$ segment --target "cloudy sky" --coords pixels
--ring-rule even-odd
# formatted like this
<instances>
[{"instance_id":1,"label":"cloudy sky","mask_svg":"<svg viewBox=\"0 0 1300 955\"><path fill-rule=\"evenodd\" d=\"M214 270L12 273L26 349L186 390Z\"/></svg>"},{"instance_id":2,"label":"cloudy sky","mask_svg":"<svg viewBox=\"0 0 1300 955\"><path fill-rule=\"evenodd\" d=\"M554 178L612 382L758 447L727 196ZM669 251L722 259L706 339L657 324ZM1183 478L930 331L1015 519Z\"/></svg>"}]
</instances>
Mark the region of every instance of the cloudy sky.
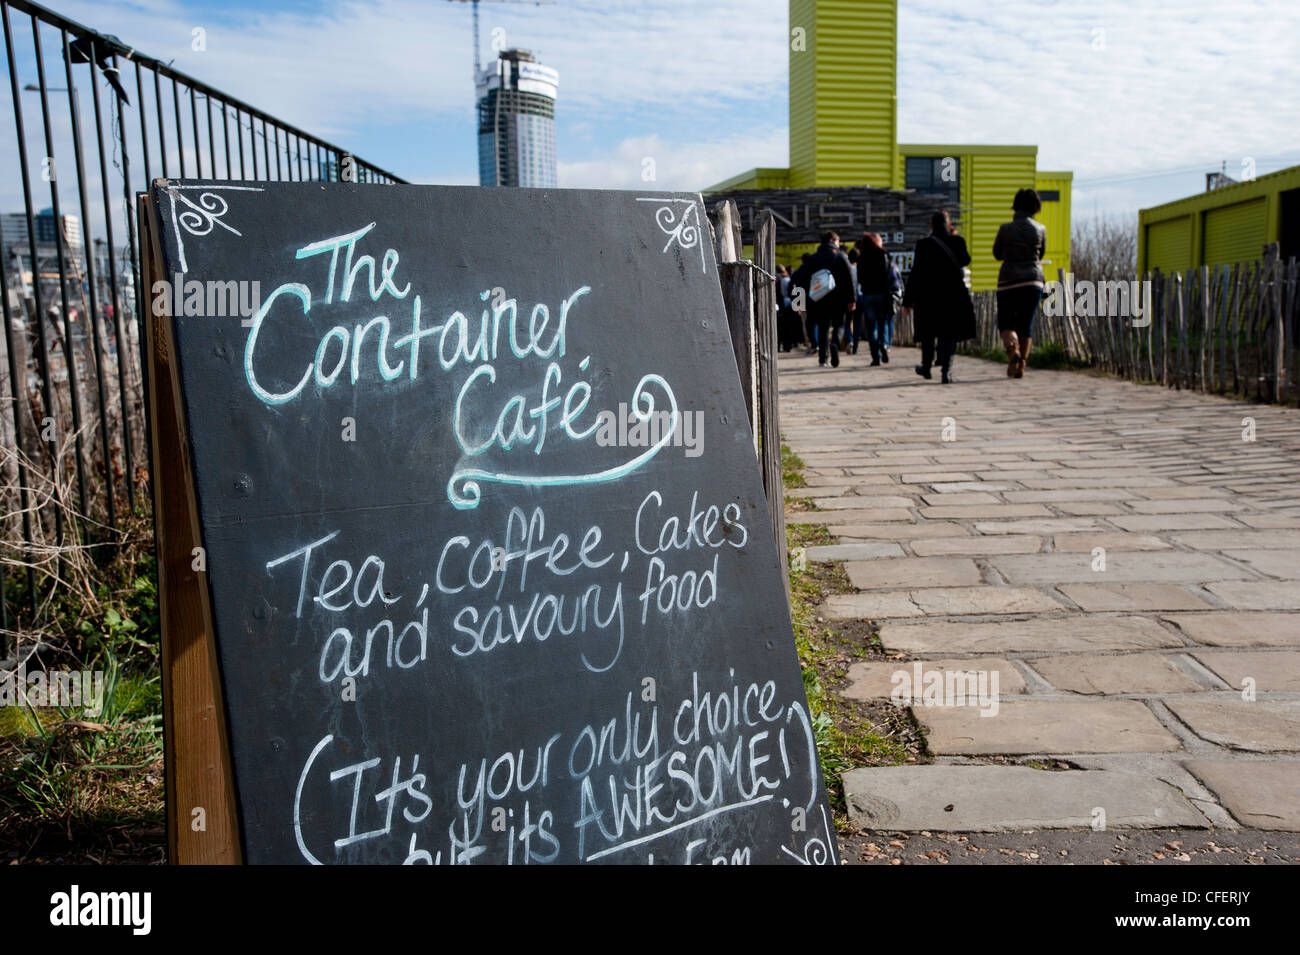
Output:
<instances>
[{"instance_id":1,"label":"cloudy sky","mask_svg":"<svg viewBox=\"0 0 1300 955\"><path fill-rule=\"evenodd\" d=\"M1037 143L1040 168L1074 170L1076 220L1097 212L1121 214L1202 190L1205 172L1222 166L1235 177L1251 159L1257 174L1300 163L1300 7L1294 0L1181 0L1172 4L1147 0L900 0L898 92L900 142ZM446 0L47 0L62 14L122 40L295 125L316 133L413 182L476 183L470 5ZM484 56L495 29L507 45L528 48L561 75L557 133L562 187L642 188L643 159L654 158L658 188L695 190L756 165L785 166L787 159L788 12L786 0L562 0L541 4L482 2ZM11 169L0 176L0 201L13 202ZM203 29L206 50L192 50L195 28ZM12 164L13 147L4 145L0 161Z\"/></svg>"}]
</instances>

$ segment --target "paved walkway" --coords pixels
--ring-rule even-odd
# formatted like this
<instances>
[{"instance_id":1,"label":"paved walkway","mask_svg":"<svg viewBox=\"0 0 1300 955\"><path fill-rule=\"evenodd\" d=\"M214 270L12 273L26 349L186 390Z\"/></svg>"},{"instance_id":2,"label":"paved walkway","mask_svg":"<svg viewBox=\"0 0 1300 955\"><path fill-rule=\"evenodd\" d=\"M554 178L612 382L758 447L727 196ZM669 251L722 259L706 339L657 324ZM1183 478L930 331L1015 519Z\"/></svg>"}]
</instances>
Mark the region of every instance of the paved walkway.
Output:
<instances>
[{"instance_id":1,"label":"paved walkway","mask_svg":"<svg viewBox=\"0 0 1300 955\"><path fill-rule=\"evenodd\" d=\"M843 560L856 593L829 598L826 616L875 620L885 649L906 655L898 661L856 663L844 695L866 698L906 694L926 731L935 765L853 770L845 779L850 814L859 826L901 830L994 831L1007 829L1211 826L1300 830L1300 413L1072 373L1029 369L1022 380L1009 380L999 364L958 356L952 386L915 376L918 351L896 347L891 365L871 368L863 355L849 357L834 371L794 352L780 358L782 430L787 444L804 459L809 487L791 493L811 498L821 510L791 515L791 522L826 524L837 545L809 549L810 560ZM1053 772L1017 765L1031 762L1073 770Z\"/></svg>"}]
</instances>

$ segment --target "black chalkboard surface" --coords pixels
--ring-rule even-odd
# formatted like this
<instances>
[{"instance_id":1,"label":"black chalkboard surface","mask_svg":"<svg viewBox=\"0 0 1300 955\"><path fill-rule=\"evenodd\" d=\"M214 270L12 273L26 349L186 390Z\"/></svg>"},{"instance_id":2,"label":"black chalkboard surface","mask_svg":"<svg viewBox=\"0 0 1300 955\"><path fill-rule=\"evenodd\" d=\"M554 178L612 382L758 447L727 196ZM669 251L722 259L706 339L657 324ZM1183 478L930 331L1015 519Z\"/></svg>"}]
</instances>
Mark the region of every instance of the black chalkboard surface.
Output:
<instances>
[{"instance_id":1,"label":"black chalkboard surface","mask_svg":"<svg viewBox=\"0 0 1300 955\"><path fill-rule=\"evenodd\" d=\"M151 194L158 251L152 313L169 324L219 677L243 860L254 863L835 863L836 852L775 549L700 199L695 195L306 183L243 183L157 180Z\"/></svg>"}]
</instances>

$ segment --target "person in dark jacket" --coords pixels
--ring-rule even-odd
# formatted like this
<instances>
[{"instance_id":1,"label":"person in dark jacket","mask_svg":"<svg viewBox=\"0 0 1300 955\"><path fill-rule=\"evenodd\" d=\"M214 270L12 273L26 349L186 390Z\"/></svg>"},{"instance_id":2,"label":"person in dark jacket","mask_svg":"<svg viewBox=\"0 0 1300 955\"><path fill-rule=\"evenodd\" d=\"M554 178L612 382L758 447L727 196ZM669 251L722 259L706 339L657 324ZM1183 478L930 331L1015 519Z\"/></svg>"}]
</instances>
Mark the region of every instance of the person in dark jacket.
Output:
<instances>
[{"instance_id":1,"label":"person in dark jacket","mask_svg":"<svg viewBox=\"0 0 1300 955\"><path fill-rule=\"evenodd\" d=\"M839 248L839 236L834 232L825 232L817 251L808 256L792 277L792 286L801 293L793 297L796 307L805 310L817 330L819 365L826 366L829 346L831 367L839 367L838 345L839 329L846 315L855 309L855 296L853 279L847 258Z\"/></svg>"},{"instance_id":2,"label":"person in dark jacket","mask_svg":"<svg viewBox=\"0 0 1300 955\"><path fill-rule=\"evenodd\" d=\"M914 336L922 345L922 363L916 366L916 373L930 380L935 358L942 369L942 383L951 383L951 365L957 342L975 337L975 321L973 305L965 284L963 268L972 262L964 240L952 231L949 215L944 209L931 215L931 233L917 244L903 297L903 310L913 314Z\"/></svg>"},{"instance_id":3,"label":"person in dark jacket","mask_svg":"<svg viewBox=\"0 0 1300 955\"><path fill-rule=\"evenodd\" d=\"M892 335L892 307L890 281L890 266L880 235L876 233L864 233L858 265L858 280L862 295L861 309L865 319L863 323L872 358L871 365L876 366L888 361L888 349Z\"/></svg>"},{"instance_id":4,"label":"person in dark jacket","mask_svg":"<svg viewBox=\"0 0 1300 955\"><path fill-rule=\"evenodd\" d=\"M1035 190L1026 188L1018 191L1013 201L1014 220L1000 226L993 245L993 257L1001 261L997 290L997 324L1009 359L1007 377L1022 378L1030 349L1033 319L1045 289L1045 278L1041 263L1045 250L1046 228L1032 218L1041 208L1041 202Z\"/></svg>"},{"instance_id":5,"label":"person in dark jacket","mask_svg":"<svg viewBox=\"0 0 1300 955\"><path fill-rule=\"evenodd\" d=\"M792 307L791 295L792 287L789 269L783 263L777 266L776 293L778 309L777 321L779 346L782 351L789 352L803 338L802 323L798 315Z\"/></svg>"}]
</instances>

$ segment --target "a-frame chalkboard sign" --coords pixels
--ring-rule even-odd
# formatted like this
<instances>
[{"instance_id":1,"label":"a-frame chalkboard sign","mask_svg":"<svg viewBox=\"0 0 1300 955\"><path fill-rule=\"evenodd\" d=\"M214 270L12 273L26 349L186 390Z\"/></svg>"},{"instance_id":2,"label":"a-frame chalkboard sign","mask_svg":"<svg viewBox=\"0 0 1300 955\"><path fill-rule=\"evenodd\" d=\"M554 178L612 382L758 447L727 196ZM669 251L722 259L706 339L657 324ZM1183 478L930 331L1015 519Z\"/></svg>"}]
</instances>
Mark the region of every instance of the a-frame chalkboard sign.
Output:
<instances>
[{"instance_id":1,"label":"a-frame chalkboard sign","mask_svg":"<svg viewBox=\"0 0 1300 955\"><path fill-rule=\"evenodd\" d=\"M157 181L140 202L158 546L163 596L166 742L171 858L178 862L321 863L835 863L837 855L777 559L700 198L694 195L305 183Z\"/></svg>"}]
</instances>

